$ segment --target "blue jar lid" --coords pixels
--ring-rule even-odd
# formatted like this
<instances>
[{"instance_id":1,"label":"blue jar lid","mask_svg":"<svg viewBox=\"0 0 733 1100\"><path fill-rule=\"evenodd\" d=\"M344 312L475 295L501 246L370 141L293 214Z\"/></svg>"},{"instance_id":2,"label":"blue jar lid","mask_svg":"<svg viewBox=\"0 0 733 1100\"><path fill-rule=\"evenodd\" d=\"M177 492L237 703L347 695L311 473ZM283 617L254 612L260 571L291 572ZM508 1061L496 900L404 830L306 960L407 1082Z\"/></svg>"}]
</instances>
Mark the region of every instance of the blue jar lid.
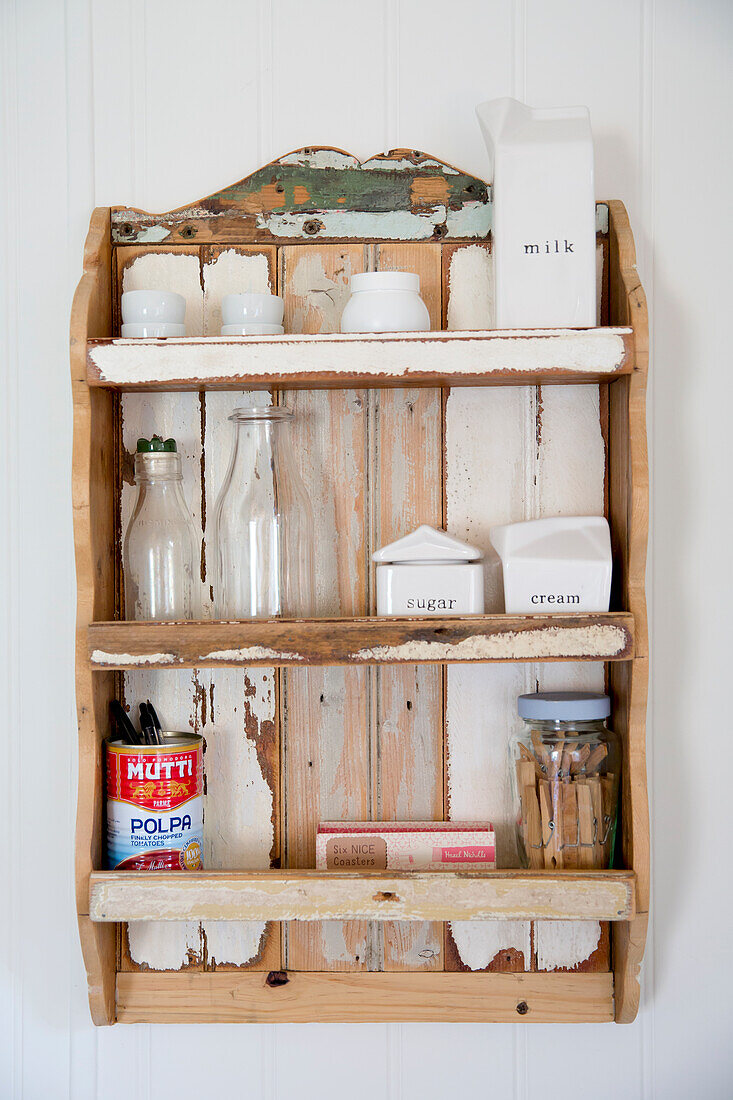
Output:
<instances>
[{"instance_id":1,"label":"blue jar lid","mask_svg":"<svg viewBox=\"0 0 733 1100\"><path fill-rule=\"evenodd\" d=\"M562 721L588 721L605 719L611 712L610 698L606 694L587 692L541 692L518 696L518 712L521 718L537 720Z\"/></svg>"}]
</instances>

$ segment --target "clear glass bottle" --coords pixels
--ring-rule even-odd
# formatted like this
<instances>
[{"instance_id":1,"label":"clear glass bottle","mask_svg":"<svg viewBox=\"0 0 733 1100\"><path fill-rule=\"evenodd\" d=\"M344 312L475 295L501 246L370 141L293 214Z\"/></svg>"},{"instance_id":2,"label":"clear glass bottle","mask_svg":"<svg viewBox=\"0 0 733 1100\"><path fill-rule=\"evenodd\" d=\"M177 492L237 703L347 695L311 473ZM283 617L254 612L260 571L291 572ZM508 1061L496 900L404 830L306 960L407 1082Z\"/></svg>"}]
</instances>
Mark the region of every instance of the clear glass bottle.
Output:
<instances>
[{"instance_id":1,"label":"clear glass bottle","mask_svg":"<svg viewBox=\"0 0 733 1100\"><path fill-rule=\"evenodd\" d=\"M538 869L604 869L612 866L616 831L621 755L619 737L604 724L610 712L610 698L603 694L576 692L549 692L519 696L518 713L524 720L524 728L512 737L510 747L511 773L517 811L517 839L522 866Z\"/></svg>"},{"instance_id":2,"label":"clear glass bottle","mask_svg":"<svg viewBox=\"0 0 733 1100\"><path fill-rule=\"evenodd\" d=\"M229 467L215 509L216 584L214 597L217 618L260 618L308 616L314 614L313 539L313 520L311 506L292 457L289 426L294 414L286 406L238 407L229 418L236 425Z\"/></svg>"},{"instance_id":3,"label":"clear glass bottle","mask_svg":"<svg viewBox=\"0 0 733 1100\"><path fill-rule=\"evenodd\" d=\"M174 440L153 436L151 440L139 439L135 459L135 478L137 497L124 539L125 601L126 618L138 620L175 620L196 618L198 611L197 587L194 582L198 557L197 538L191 515L183 496L181 462Z\"/></svg>"}]
</instances>

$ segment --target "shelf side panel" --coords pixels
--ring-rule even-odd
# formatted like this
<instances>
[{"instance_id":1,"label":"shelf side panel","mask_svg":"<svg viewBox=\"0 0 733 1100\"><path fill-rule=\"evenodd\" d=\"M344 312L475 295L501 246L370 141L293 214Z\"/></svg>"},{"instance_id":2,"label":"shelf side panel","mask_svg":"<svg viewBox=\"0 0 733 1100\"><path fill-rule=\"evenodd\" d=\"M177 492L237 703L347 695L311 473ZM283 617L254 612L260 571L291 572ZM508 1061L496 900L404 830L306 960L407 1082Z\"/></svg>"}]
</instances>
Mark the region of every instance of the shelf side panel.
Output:
<instances>
[{"instance_id":1,"label":"shelf side panel","mask_svg":"<svg viewBox=\"0 0 733 1100\"><path fill-rule=\"evenodd\" d=\"M86 349L88 337L106 337L112 333L111 294L110 210L101 208L94 211L84 249L84 271L73 300L70 329L71 376L74 420L72 484L77 592L76 649L76 692L79 758L75 858L76 894L80 938L87 975L91 1015L96 1024L109 1024L115 1019L116 932L113 926L102 931L91 926L87 916L89 872L102 865L104 795L102 741L107 729L107 707L114 690L114 673L99 678L91 672L86 653L86 628L100 614L113 618L116 606L116 563L108 548L114 544L115 521L114 488L116 482L115 395L90 392L86 384Z\"/></svg>"},{"instance_id":2,"label":"shelf side panel","mask_svg":"<svg viewBox=\"0 0 733 1100\"><path fill-rule=\"evenodd\" d=\"M610 385L610 504L615 536L614 555L622 559L621 585L626 607L633 612L639 630L638 655L631 666L623 671L611 668L609 675L625 751L622 781L622 847L625 865L636 870L638 886L637 917L633 922L614 931L614 964L616 991L616 1021L633 1022L638 1010L640 992L638 976L646 940L650 891L649 816L647 793L645 728L648 684L648 653L645 579L649 508L648 463L646 427L646 388L648 368L648 319L646 297L639 279L634 241L626 211L621 202L610 202L610 321L634 326L633 374Z\"/></svg>"}]
</instances>

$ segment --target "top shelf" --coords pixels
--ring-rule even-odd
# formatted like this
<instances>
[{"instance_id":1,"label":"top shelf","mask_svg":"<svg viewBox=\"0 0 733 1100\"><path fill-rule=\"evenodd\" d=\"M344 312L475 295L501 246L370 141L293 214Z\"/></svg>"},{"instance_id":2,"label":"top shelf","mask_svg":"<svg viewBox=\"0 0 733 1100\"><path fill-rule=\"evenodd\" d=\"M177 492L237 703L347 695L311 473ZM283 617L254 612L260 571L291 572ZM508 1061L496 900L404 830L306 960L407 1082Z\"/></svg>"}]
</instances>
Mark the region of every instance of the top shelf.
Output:
<instances>
[{"instance_id":1,"label":"top shelf","mask_svg":"<svg viewBox=\"0 0 733 1100\"><path fill-rule=\"evenodd\" d=\"M572 384L606 381L634 371L633 329L604 327L577 329L455 331L373 334L293 334L256 338L209 337L180 339L91 339L87 346L87 382L91 386L130 390L168 390L353 387L492 385Z\"/></svg>"}]
</instances>

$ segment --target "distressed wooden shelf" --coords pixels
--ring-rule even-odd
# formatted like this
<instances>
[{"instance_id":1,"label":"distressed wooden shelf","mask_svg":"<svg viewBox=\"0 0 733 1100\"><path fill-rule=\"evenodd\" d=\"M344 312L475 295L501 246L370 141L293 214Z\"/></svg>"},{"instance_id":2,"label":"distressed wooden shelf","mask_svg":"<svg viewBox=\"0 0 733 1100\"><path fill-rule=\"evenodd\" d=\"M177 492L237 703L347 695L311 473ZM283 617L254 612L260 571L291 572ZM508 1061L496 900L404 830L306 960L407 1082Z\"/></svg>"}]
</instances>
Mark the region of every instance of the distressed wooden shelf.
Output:
<instances>
[{"instance_id":1,"label":"distressed wooden shelf","mask_svg":"<svg viewBox=\"0 0 733 1100\"><path fill-rule=\"evenodd\" d=\"M452 662L593 660L622 661L634 657L634 617L626 612L585 615L522 616L492 615L451 618L383 618L169 622L93 622L87 629L89 662L94 669L234 667L238 666L339 665Z\"/></svg>"},{"instance_id":2,"label":"distressed wooden shelf","mask_svg":"<svg viewBox=\"0 0 733 1100\"><path fill-rule=\"evenodd\" d=\"M71 372L74 407L73 503L78 587L76 677L79 734L76 887L79 928L94 1023L230 1021L632 1021L637 1011L649 900L648 831L644 740L648 649L644 584L648 509L645 416L647 317L626 210L618 201L596 204L597 328L492 331L491 190L485 182L415 150L396 150L361 163L341 150L303 148L212 195L164 215L124 208L98 208L92 217L71 318ZM121 540L131 505L132 454L137 436L161 429L179 440L188 497L200 536L203 615L212 601L211 507L225 470L225 422L234 402L266 402L260 389L293 407L294 454L317 518L314 549L328 618L299 621L132 623L119 620L125 603ZM501 779L516 696L531 682L561 686L552 661L571 662L570 683L597 688L605 679L622 748L618 870L366 875L311 871L316 823L329 818L494 817L503 857L514 813ZM481 616L450 619L375 618L371 552L426 522L487 548L491 525L524 517L602 513L609 519L614 561L612 606L624 610L604 615ZM129 703L152 694L172 728L194 727L206 736L207 866L238 863L270 871L213 870L189 875L104 872L104 747L112 699ZM418 273L433 332L344 336L339 331L351 273L398 269ZM121 293L161 285L186 296L187 340L119 340ZM219 338L222 296L240 289L282 294L287 336L242 339ZM488 575L487 608L499 607L497 577Z\"/></svg>"},{"instance_id":3,"label":"distressed wooden shelf","mask_svg":"<svg viewBox=\"0 0 733 1100\"><path fill-rule=\"evenodd\" d=\"M218 337L156 340L120 339L89 341L87 357L89 385L142 390L313 388L410 385L419 386L569 384L606 381L632 372L633 333L630 327L523 331L467 331L379 334L304 334L238 338Z\"/></svg>"},{"instance_id":4,"label":"distressed wooden shelf","mask_svg":"<svg viewBox=\"0 0 733 1100\"><path fill-rule=\"evenodd\" d=\"M635 914L635 874L630 871L609 871L556 873L543 871L367 872L305 870L274 870L257 872L231 871L161 873L157 872L94 872L90 877L89 916L95 922L151 920L277 920L288 921L353 920L399 921L494 920L568 920L629 921Z\"/></svg>"}]
</instances>

